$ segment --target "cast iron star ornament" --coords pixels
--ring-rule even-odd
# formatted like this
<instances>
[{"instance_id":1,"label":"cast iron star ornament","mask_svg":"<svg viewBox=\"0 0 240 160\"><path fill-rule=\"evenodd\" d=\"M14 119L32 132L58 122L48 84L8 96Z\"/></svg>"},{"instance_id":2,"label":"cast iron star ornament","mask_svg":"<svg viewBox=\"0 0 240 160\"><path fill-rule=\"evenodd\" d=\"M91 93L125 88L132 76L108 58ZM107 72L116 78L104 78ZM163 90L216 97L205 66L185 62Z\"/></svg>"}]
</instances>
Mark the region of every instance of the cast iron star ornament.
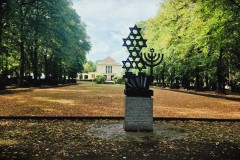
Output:
<instances>
[{"instance_id":1,"label":"cast iron star ornament","mask_svg":"<svg viewBox=\"0 0 240 160\"><path fill-rule=\"evenodd\" d=\"M130 27L130 33L127 38L123 38L123 46L126 46L130 54L127 61L124 61L123 62L123 68L127 70L127 72L131 69L136 68L134 69L138 69L141 73L142 69L146 69L146 68L143 61L142 62L142 58L140 54L142 48L147 46L146 43L147 40L143 39L143 38L140 32L141 30L141 28L139 28L135 25L134 27ZM124 65L127 62L131 63L131 65L129 66ZM131 59L132 59L132 61L128 60Z\"/></svg>"}]
</instances>

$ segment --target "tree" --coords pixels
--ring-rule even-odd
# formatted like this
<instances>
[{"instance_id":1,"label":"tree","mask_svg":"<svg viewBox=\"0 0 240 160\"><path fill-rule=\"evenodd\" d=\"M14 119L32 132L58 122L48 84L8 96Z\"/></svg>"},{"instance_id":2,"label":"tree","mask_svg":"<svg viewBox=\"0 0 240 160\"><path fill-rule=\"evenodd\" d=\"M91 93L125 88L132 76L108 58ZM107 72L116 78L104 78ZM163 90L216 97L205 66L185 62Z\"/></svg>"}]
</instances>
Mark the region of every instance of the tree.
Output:
<instances>
[{"instance_id":1,"label":"tree","mask_svg":"<svg viewBox=\"0 0 240 160\"><path fill-rule=\"evenodd\" d=\"M144 24L144 37L148 39L147 46L156 48L160 52L165 53L166 74L166 79L170 82L170 86L179 82L185 87L189 88L191 84L195 83L195 89L202 89L205 82L205 87L214 89L215 83L219 92L224 92L224 87L226 83L226 75L231 67L231 74L235 74L239 72L239 68L235 67L239 64L239 44L235 43L239 40L239 32L240 26L239 22L240 18L238 1L232 1L222 0L218 1L212 0L208 1L192 0L183 1L173 0L168 0L162 4L156 17L148 20ZM163 64L159 67L163 68ZM162 74L159 71L158 74Z\"/></svg>"},{"instance_id":2,"label":"tree","mask_svg":"<svg viewBox=\"0 0 240 160\"><path fill-rule=\"evenodd\" d=\"M84 63L83 68L83 72L86 73L91 72L95 72L96 70L96 64L91 61L86 61L88 62Z\"/></svg>"},{"instance_id":3,"label":"tree","mask_svg":"<svg viewBox=\"0 0 240 160\"><path fill-rule=\"evenodd\" d=\"M30 84L37 85L41 85L40 80L43 73L45 74L46 83L57 84L66 81L66 77L73 79L76 75L76 73L81 71L84 62L85 62L87 53L91 47L89 40L89 38L86 33L86 26L77 14L72 8L70 0L54 0L50 1L46 0L31 0L27 1L21 0L11 0L7 1L1 1L1 12L0 45L2 58L1 69L8 68L9 70L9 74L17 76L19 80L19 87L23 87ZM8 53L3 56L2 48L6 48ZM25 76L30 76L29 79ZM33 75L33 80L30 79Z\"/></svg>"}]
</instances>

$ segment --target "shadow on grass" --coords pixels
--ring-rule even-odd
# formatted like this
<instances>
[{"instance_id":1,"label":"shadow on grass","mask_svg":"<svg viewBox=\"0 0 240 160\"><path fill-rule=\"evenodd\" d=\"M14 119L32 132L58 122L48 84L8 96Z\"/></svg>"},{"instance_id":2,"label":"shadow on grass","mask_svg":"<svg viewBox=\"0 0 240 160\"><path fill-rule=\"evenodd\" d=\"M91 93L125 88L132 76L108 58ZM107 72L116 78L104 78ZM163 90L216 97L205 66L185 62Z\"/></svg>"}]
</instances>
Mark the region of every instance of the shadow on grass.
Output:
<instances>
[{"instance_id":1,"label":"shadow on grass","mask_svg":"<svg viewBox=\"0 0 240 160\"><path fill-rule=\"evenodd\" d=\"M52 86L48 86L34 87L18 88L16 86L12 86L6 89L7 90L2 90L0 91L0 95L15 94L28 92L32 92L35 89L42 89L57 88L61 88L70 86L75 85L80 85L78 84L70 83L72 84L65 84Z\"/></svg>"},{"instance_id":2,"label":"shadow on grass","mask_svg":"<svg viewBox=\"0 0 240 160\"><path fill-rule=\"evenodd\" d=\"M122 145L120 141L120 143L115 143L115 145L120 147L123 146L123 148L115 150L111 152L101 149L101 145L97 148L93 148L99 151L97 152L91 148L87 146L81 146L71 150L70 149L66 149L64 154L57 154L63 149L57 147L51 148L51 151L46 151L45 146L34 149L30 147L15 146L11 148L0 147L0 152L5 153L0 156L1 159L33 159L37 160L44 159L84 159L88 160L97 159L107 159L111 160L118 159L239 159L240 155L239 149L237 145L228 143L218 147L214 146L214 144L210 144L207 142L203 144L194 144L196 143L182 144L178 145L173 148L166 147L155 142L146 143L134 143L131 145ZM86 150L85 154L79 152L78 150ZM184 148L192 148L188 150ZM156 148L157 145L160 148ZM100 151L102 153L98 153Z\"/></svg>"},{"instance_id":3,"label":"shadow on grass","mask_svg":"<svg viewBox=\"0 0 240 160\"><path fill-rule=\"evenodd\" d=\"M186 93L187 94L197 95L213 98L222 99L234 101L240 102L240 96L239 98L237 97L228 97L225 95L219 95L215 94L217 95L211 94L206 94L198 92L191 92L182 90L172 89L165 89L161 88L162 90L166 90L176 92ZM158 89L160 89L159 87Z\"/></svg>"},{"instance_id":4,"label":"shadow on grass","mask_svg":"<svg viewBox=\"0 0 240 160\"><path fill-rule=\"evenodd\" d=\"M63 84L51 86L45 85L47 86L35 87L38 89L43 89L56 88L62 88L75 85L79 85L79 83L70 83L68 84Z\"/></svg>"},{"instance_id":5,"label":"shadow on grass","mask_svg":"<svg viewBox=\"0 0 240 160\"><path fill-rule=\"evenodd\" d=\"M0 95L14 94L22 93L29 92L33 91L33 89L29 88L23 88L25 89L17 90L11 90L13 89L9 90L10 89L0 91Z\"/></svg>"}]
</instances>

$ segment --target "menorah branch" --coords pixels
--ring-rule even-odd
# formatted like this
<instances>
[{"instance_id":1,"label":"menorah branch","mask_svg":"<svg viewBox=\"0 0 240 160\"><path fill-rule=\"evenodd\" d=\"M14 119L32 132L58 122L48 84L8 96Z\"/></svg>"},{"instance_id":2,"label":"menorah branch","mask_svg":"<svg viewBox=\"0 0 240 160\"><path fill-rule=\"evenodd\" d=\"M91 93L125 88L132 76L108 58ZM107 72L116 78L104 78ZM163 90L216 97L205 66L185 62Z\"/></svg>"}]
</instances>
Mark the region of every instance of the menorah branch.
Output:
<instances>
[{"instance_id":1,"label":"menorah branch","mask_svg":"<svg viewBox=\"0 0 240 160\"><path fill-rule=\"evenodd\" d=\"M153 48L151 49L150 50L151 53L147 53L145 54L141 53L141 57L144 57L144 64L149 67L150 67L150 76L153 76L153 67L157 66L158 65L162 62L164 55L162 54L158 54L154 53L154 49Z\"/></svg>"}]
</instances>

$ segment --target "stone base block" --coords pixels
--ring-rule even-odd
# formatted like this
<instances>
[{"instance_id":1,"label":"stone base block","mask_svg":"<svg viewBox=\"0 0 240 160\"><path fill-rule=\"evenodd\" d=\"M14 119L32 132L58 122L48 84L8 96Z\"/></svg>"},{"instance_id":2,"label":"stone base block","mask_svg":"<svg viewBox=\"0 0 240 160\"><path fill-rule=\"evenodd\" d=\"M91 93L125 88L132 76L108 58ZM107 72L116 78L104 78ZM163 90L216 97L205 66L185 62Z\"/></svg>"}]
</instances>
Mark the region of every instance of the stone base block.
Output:
<instances>
[{"instance_id":1,"label":"stone base block","mask_svg":"<svg viewBox=\"0 0 240 160\"><path fill-rule=\"evenodd\" d=\"M153 131L153 100L152 98L136 97L125 97L125 116L124 127L125 131Z\"/></svg>"}]
</instances>

